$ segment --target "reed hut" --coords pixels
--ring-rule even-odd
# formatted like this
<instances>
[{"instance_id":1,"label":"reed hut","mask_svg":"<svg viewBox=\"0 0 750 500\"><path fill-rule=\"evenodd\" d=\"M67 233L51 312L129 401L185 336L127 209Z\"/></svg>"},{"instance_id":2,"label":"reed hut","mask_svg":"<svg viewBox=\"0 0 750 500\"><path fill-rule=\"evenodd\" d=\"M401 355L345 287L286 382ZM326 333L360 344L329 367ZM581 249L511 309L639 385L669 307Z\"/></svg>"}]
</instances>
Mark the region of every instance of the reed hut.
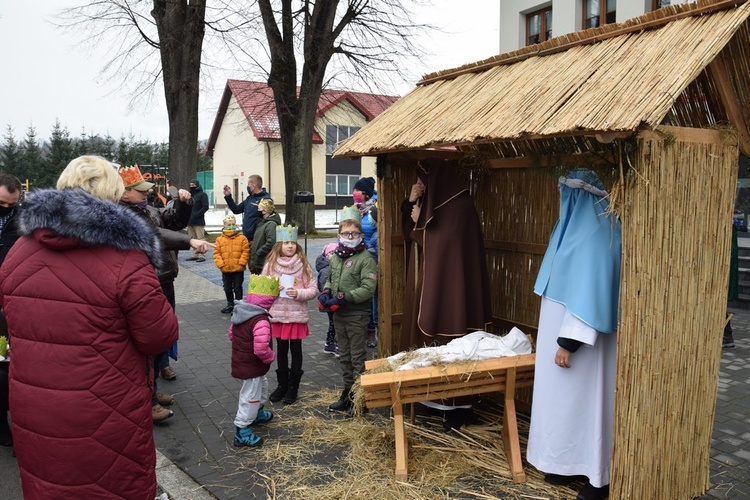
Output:
<instances>
[{"instance_id":1,"label":"reed hut","mask_svg":"<svg viewBox=\"0 0 750 500\"><path fill-rule=\"evenodd\" d=\"M709 459L728 286L731 227L739 153L750 154L750 52L750 6L746 1L712 1L673 5L626 22L570 34L461 67L426 75L415 88L338 148L336 156L378 156L380 261L379 314L381 356L398 350L403 297L403 241L399 207L414 182L416 159L431 156L457 158L460 165L456 175L466 175L482 222L492 286L493 328L500 333L514 325L534 334L541 302L532 290L559 208L557 181L560 171L581 165L596 170L610 190L612 206L623 222L623 246L611 498L693 498L709 488Z\"/></svg>"}]
</instances>

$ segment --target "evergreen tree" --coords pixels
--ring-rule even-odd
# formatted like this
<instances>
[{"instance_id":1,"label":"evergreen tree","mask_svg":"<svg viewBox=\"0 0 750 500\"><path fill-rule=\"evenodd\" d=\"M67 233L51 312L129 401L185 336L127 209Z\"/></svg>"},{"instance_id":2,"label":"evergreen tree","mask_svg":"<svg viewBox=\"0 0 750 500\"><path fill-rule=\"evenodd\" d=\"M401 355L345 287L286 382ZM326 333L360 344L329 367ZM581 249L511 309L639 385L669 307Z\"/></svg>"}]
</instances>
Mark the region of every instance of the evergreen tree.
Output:
<instances>
[{"instance_id":1,"label":"evergreen tree","mask_svg":"<svg viewBox=\"0 0 750 500\"><path fill-rule=\"evenodd\" d=\"M120 165L130 165L128 158L128 143L123 135L122 135L118 144L117 154L114 161Z\"/></svg>"},{"instance_id":2,"label":"evergreen tree","mask_svg":"<svg viewBox=\"0 0 750 500\"><path fill-rule=\"evenodd\" d=\"M85 129L82 128L81 133L78 137L72 139L73 151L73 158L78 157L87 154L89 154L88 149L88 144Z\"/></svg>"},{"instance_id":3,"label":"evergreen tree","mask_svg":"<svg viewBox=\"0 0 750 500\"><path fill-rule=\"evenodd\" d=\"M205 155L205 147L207 141L203 140L198 143L196 167L197 171L202 171L213 170L212 157Z\"/></svg>"},{"instance_id":4,"label":"evergreen tree","mask_svg":"<svg viewBox=\"0 0 750 500\"><path fill-rule=\"evenodd\" d=\"M109 134L104 137L97 134L93 135L90 134L85 136L82 154L95 155L100 156L113 162L117 156L118 149L115 141Z\"/></svg>"},{"instance_id":5,"label":"evergreen tree","mask_svg":"<svg viewBox=\"0 0 750 500\"><path fill-rule=\"evenodd\" d=\"M29 126L26 136L21 145L20 168L16 175L22 183L28 180L30 189L34 189L43 186L38 186L37 181L43 171L42 151L36 136L36 132L33 126Z\"/></svg>"},{"instance_id":6,"label":"evergreen tree","mask_svg":"<svg viewBox=\"0 0 750 500\"><path fill-rule=\"evenodd\" d=\"M57 179L62 171L73 158L73 144L67 128L62 128L58 119L54 125L52 131L50 141L44 152L43 170L40 174L37 180L37 187L50 187L55 186Z\"/></svg>"},{"instance_id":7,"label":"evergreen tree","mask_svg":"<svg viewBox=\"0 0 750 500\"><path fill-rule=\"evenodd\" d=\"M4 136L2 145L0 145L0 167L3 171L14 175L18 177L19 173L21 152L20 147L14 136L12 127L8 125Z\"/></svg>"},{"instance_id":8,"label":"evergreen tree","mask_svg":"<svg viewBox=\"0 0 750 500\"><path fill-rule=\"evenodd\" d=\"M137 142L131 134L128 150L129 164L150 165L153 163L153 151L154 147L150 142L142 140Z\"/></svg>"},{"instance_id":9,"label":"evergreen tree","mask_svg":"<svg viewBox=\"0 0 750 500\"><path fill-rule=\"evenodd\" d=\"M154 144L154 151L152 160L154 164L158 165L162 167L166 167L169 163L169 147L168 143L163 143L158 144Z\"/></svg>"}]
</instances>

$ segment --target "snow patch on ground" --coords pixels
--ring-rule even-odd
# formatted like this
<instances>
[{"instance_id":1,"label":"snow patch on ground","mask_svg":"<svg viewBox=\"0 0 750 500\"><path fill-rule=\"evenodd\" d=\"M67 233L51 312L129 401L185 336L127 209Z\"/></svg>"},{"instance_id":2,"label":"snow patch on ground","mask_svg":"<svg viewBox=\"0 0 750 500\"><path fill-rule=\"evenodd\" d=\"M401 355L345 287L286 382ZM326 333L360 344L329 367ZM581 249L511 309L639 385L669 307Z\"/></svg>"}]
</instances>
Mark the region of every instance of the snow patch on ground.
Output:
<instances>
[{"instance_id":1,"label":"snow patch on ground","mask_svg":"<svg viewBox=\"0 0 750 500\"><path fill-rule=\"evenodd\" d=\"M315 210L315 225L317 229L336 229L340 220L340 210ZM213 208L208 210L205 215L206 226L206 230L210 232L218 232L223 225L223 218L232 212L228 209L219 209ZM241 225L242 219L242 214L235 214L238 224ZM285 214L279 213L282 223L285 219Z\"/></svg>"}]
</instances>

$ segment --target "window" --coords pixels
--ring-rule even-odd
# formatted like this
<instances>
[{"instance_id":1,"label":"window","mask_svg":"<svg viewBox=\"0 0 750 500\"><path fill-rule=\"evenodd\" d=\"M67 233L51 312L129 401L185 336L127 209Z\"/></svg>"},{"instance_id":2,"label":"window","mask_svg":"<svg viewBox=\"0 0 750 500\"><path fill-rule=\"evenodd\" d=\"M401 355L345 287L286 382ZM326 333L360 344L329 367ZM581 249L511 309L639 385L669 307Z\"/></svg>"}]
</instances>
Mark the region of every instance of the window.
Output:
<instances>
[{"instance_id":1,"label":"window","mask_svg":"<svg viewBox=\"0 0 750 500\"><path fill-rule=\"evenodd\" d=\"M545 41L552 37L552 7L548 7L531 13L526 16L527 22L527 45L531 45Z\"/></svg>"},{"instance_id":2,"label":"window","mask_svg":"<svg viewBox=\"0 0 750 500\"><path fill-rule=\"evenodd\" d=\"M326 125L326 155L331 155L338 145L338 143L344 140L352 135L361 128L359 127L344 126Z\"/></svg>"},{"instance_id":3,"label":"window","mask_svg":"<svg viewBox=\"0 0 750 500\"><path fill-rule=\"evenodd\" d=\"M350 196L354 188L354 185L360 177L355 175L347 175L343 174L335 175L328 174L326 177L326 196L333 196L337 195L342 196Z\"/></svg>"},{"instance_id":4,"label":"window","mask_svg":"<svg viewBox=\"0 0 750 500\"><path fill-rule=\"evenodd\" d=\"M586 29L616 22L616 0L583 0L584 4L584 13L583 28Z\"/></svg>"},{"instance_id":5,"label":"window","mask_svg":"<svg viewBox=\"0 0 750 500\"><path fill-rule=\"evenodd\" d=\"M653 0L652 5L652 10L655 10L671 5L671 1L669 0Z\"/></svg>"}]
</instances>

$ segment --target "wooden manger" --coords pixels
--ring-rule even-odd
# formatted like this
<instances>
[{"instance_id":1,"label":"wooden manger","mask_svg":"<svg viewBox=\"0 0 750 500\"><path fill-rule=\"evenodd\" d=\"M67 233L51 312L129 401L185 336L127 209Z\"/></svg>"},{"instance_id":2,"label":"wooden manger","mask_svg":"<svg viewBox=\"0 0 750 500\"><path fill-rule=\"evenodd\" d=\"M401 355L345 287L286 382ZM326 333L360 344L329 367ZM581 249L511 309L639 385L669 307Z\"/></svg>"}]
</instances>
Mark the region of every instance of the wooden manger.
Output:
<instances>
[{"instance_id":1,"label":"wooden manger","mask_svg":"<svg viewBox=\"0 0 750 500\"><path fill-rule=\"evenodd\" d=\"M392 407L394 421L396 458L395 475L398 480L408 480L408 451L404 425L403 404L412 403L411 418L413 424L415 415L413 403L496 392L503 393L504 406L502 432L503 446L514 483L522 483L526 481L522 463L516 415L516 388L532 387L535 362L535 354L522 355L491 359L477 362L468 362L398 371L364 374L360 377L360 384L365 396L365 403L368 408ZM385 359L366 361L366 368L370 370L386 363Z\"/></svg>"}]
</instances>

